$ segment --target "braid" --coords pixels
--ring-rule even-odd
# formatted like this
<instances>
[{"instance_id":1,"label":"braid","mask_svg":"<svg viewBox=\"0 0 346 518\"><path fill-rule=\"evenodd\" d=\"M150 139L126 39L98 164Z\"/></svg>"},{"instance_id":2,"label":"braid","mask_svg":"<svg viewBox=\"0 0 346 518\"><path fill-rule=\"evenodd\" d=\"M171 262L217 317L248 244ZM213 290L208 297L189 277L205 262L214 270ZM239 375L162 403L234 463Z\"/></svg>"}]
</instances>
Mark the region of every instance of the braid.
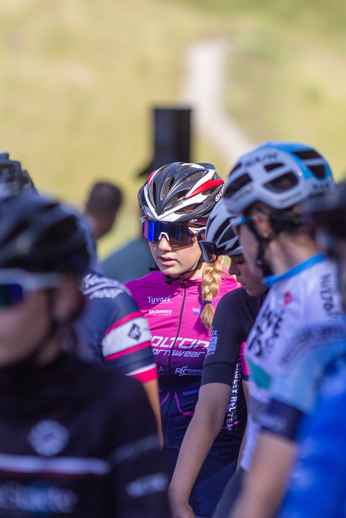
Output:
<instances>
[{"instance_id":1,"label":"braid","mask_svg":"<svg viewBox=\"0 0 346 518\"><path fill-rule=\"evenodd\" d=\"M214 263L209 264L207 263L203 271L203 279L201 284L202 294L202 298L205 303L204 308L200 316L203 323L209 332L211 329L214 315L215 311L212 306L211 302L215 297L218 293L221 280L222 267L223 261L223 257L219 257Z\"/></svg>"}]
</instances>

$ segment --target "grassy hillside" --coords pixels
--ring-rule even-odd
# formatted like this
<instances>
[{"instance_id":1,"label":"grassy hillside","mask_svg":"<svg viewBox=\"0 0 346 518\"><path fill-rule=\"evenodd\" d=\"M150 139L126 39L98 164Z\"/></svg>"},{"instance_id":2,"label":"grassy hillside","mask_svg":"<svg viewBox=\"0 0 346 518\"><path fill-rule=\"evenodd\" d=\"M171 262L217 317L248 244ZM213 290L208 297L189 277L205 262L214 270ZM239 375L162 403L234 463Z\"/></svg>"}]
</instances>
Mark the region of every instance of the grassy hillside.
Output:
<instances>
[{"instance_id":1,"label":"grassy hillside","mask_svg":"<svg viewBox=\"0 0 346 518\"><path fill-rule=\"evenodd\" d=\"M101 179L113 180L124 189L127 200L115 232L101 244L101 254L137 232L136 193L141 183L135 175L152 157L150 107L174 104L180 88L183 52L188 45L198 40L222 35L230 37L234 49L227 63L228 85L224 103L253 139L286 138L307 140L331 157L332 165L340 176L344 166L342 141L346 117L346 95L343 88L345 71L346 41L343 32L345 17L341 7L343 1L293 0L281 1L261 0L1 0L0 5L0 149L8 150L26 166L40 189L76 204L81 204L92 182ZM193 158L197 161L210 161L215 163L222 176L226 176L229 165L204 141L195 134Z\"/></svg>"}]
</instances>

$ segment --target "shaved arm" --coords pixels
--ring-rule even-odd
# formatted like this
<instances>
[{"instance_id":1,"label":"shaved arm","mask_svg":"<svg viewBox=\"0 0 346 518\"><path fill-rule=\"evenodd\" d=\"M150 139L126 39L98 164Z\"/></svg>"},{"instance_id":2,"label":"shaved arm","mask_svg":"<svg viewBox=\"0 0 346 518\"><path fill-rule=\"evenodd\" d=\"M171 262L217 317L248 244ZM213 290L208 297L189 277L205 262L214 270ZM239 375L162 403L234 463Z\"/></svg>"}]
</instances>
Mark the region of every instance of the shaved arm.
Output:
<instances>
[{"instance_id":1,"label":"shaved arm","mask_svg":"<svg viewBox=\"0 0 346 518\"><path fill-rule=\"evenodd\" d=\"M244 481L243 490L232 513L229 518L273 518L279 506L282 499L287 481L297 454L297 448L294 442L282 436L277 435L263 430L260 434L250 470Z\"/></svg>"}]
</instances>

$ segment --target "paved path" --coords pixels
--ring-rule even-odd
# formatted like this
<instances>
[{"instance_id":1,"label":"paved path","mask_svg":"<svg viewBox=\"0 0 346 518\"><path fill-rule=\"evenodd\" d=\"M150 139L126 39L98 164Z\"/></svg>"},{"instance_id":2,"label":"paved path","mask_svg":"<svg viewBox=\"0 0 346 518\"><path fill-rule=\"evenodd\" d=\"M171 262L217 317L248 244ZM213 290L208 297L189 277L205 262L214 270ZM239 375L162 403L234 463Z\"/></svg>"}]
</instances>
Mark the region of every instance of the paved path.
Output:
<instances>
[{"instance_id":1,"label":"paved path","mask_svg":"<svg viewBox=\"0 0 346 518\"><path fill-rule=\"evenodd\" d=\"M194 108L194 126L224 157L226 163L230 167L239 156L251 149L254 145L237 124L225 111L222 104L225 79L224 66L224 61L227 54L232 51L231 45L224 39L215 39L201 42L190 47L186 52L184 78L179 102Z\"/></svg>"}]
</instances>

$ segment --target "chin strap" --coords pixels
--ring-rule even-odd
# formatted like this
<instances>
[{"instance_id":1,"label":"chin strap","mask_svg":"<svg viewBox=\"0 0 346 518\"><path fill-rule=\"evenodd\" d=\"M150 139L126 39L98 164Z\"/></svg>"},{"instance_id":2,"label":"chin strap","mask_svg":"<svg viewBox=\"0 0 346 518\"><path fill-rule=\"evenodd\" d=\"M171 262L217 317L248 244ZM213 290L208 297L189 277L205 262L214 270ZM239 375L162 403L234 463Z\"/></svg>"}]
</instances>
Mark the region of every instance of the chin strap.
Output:
<instances>
[{"instance_id":1,"label":"chin strap","mask_svg":"<svg viewBox=\"0 0 346 518\"><path fill-rule=\"evenodd\" d=\"M164 276L166 277L164 281L166 284L170 285L175 281L179 280L181 281L185 281L191 278L195 272L199 269L203 262L203 256L201 253L200 257L194 266L190 269L178 276ZM190 273L190 275L186 277L186 273Z\"/></svg>"},{"instance_id":2,"label":"chin strap","mask_svg":"<svg viewBox=\"0 0 346 518\"><path fill-rule=\"evenodd\" d=\"M249 220L246 223L254 235L258 243L258 251L256 261L256 266L262 270L263 277L267 277L273 274L272 270L267 262L264 257L266 249L271 240L275 236L267 237L263 237L258 233L253 221Z\"/></svg>"}]
</instances>

